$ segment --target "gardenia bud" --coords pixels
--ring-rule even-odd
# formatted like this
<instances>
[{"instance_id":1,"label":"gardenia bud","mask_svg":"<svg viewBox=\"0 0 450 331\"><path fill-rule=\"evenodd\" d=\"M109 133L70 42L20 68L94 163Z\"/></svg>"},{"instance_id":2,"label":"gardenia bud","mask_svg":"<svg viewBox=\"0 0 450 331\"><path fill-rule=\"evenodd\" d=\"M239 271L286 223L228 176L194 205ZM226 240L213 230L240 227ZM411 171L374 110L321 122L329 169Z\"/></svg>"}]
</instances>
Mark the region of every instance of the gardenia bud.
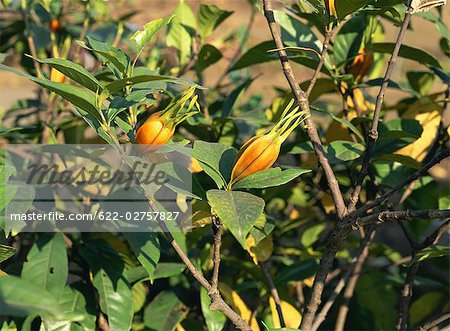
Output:
<instances>
[{"instance_id":1,"label":"gardenia bud","mask_svg":"<svg viewBox=\"0 0 450 331\"><path fill-rule=\"evenodd\" d=\"M337 15L335 7L335 0L325 0L325 4L327 11L330 16L334 16L337 17Z\"/></svg>"},{"instance_id":2,"label":"gardenia bud","mask_svg":"<svg viewBox=\"0 0 450 331\"><path fill-rule=\"evenodd\" d=\"M374 61L374 55L372 51L369 51L364 48L362 48L359 53L354 59L352 63L346 67L346 74L352 74L357 82L360 82L364 76L368 73L372 66Z\"/></svg>"},{"instance_id":3,"label":"gardenia bud","mask_svg":"<svg viewBox=\"0 0 450 331\"><path fill-rule=\"evenodd\" d=\"M298 112L298 106L291 110L294 100L291 100L281 116L279 122L266 134L253 137L243 145L238 154L237 159L233 168L231 176L230 187L238 181L247 176L262 170L269 168L274 164L278 157L282 143L286 140L290 133L302 123L306 117L307 112Z\"/></svg>"},{"instance_id":4,"label":"gardenia bud","mask_svg":"<svg viewBox=\"0 0 450 331\"><path fill-rule=\"evenodd\" d=\"M199 112L197 110L193 110L194 106L198 109L200 108L197 101L198 96L194 94L196 87L193 86L183 93L177 98L172 101L163 111L152 114L142 126L137 131L134 142L137 144L150 144L161 145L166 143L170 140L174 133L177 125L191 116ZM192 96L192 99L185 110L185 106L188 101Z\"/></svg>"},{"instance_id":5,"label":"gardenia bud","mask_svg":"<svg viewBox=\"0 0 450 331\"><path fill-rule=\"evenodd\" d=\"M156 144L158 145L167 143L173 135L175 130L173 126L169 125L167 126L161 118L159 113L155 113L140 127L136 134L135 139L135 144Z\"/></svg>"},{"instance_id":6,"label":"gardenia bud","mask_svg":"<svg viewBox=\"0 0 450 331\"><path fill-rule=\"evenodd\" d=\"M66 76L59 71L54 68L52 68L50 72L50 80L53 82L63 83L66 79Z\"/></svg>"},{"instance_id":7,"label":"gardenia bud","mask_svg":"<svg viewBox=\"0 0 450 331\"><path fill-rule=\"evenodd\" d=\"M277 160L282 142L281 137L273 134L268 134L261 136L256 136L249 140L240 150L237 161L234 166L232 171L231 180L232 182L236 182L245 177L256 172L266 169L272 166L275 162Z\"/></svg>"}]
</instances>

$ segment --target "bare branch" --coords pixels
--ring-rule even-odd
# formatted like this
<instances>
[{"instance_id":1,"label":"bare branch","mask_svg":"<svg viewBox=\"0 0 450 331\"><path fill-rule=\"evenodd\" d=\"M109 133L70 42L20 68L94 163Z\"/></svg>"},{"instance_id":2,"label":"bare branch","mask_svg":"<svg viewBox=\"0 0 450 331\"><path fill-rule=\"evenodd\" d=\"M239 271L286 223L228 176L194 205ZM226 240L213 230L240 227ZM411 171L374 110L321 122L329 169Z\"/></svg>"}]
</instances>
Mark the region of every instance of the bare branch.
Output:
<instances>
[{"instance_id":1,"label":"bare branch","mask_svg":"<svg viewBox=\"0 0 450 331\"><path fill-rule=\"evenodd\" d=\"M370 224L382 223L386 221L413 220L411 219L430 219L428 220L450 218L450 210L407 210L403 211L385 211L378 213L356 220L351 224L354 229L361 227L366 226Z\"/></svg>"},{"instance_id":2,"label":"bare branch","mask_svg":"<svg viewBox=\"0 0 450 331\"><path fill-rule=\"evenodd\" d=\"M277 49L279 49L277 52L279 56L283 71L296 100L301 110L310 114L310 110L307 95L300 87L294 75L293 71L286 53L279 29L275 19L271 0L262 0L263 4L264 14L266 18L274 41ZM339 219L343 217L345 212L345 203L337 180L326 155L323 148L321 141L314 123L309 116L305 121L306 132L310 140L311 141L319 162L323 169L327 179L335 205Z\"/></svg>"},{"instance_id":3,"label":"bare branch","mask_svg":"<svg viewBox=\"0 0 450 331\"><path fill-rule=\"evenodd\" d=\"M281 306L281 301L279 296L278 291L274 283L268 267L266 263L267 262L260 262L261 269L263 272L268 283L270 290L272 296L274 300L281 327L283 328L286 327L286 326Z\"/></svg>"},{"instance_id":4,"label":"bare branch","mask_svg":"<svg viewBox=\"0 0 450 331\"><path fill-rule=\"evenodd\" d=\"M214 243L213 262L214 266L213 269L213 273L211 281L211 287L210 294L213 294L214 292L218 292L219 273L219 269L221 260L220 254L221 244L222 237L223 225L219 218L215 215L212 215L212 226L214 238Z\"/></svg>"},{"instance_id":5,"label":"bare branch","mask_svg":"<svg viewBox=\"0 0 450 331\"><path fill-rule=\"evenodd\" d=\"M360 217L373 208L378 206L412 182L425 174L434 166L439 163L446 158L450 156L450 148L446 148L423 166L401 182L393 188L382 195L374 201L363 206L354 212L348 215L348 218L353 219Z\"/></svg>"},{"instance_id":6,"label":"bare branch","mask_svg":"<svg viewBox=\"0 0 450 331\"><path fill-rule=\"evenodd\" d=\"M417 329L420 331L427 331L440 324L450 319L450 313L447 313L435 319L424 324Z\"/></svg>"},{"instance_id":7,"label":"bare branch","mask_svg":"<svg viewBox=\"0 0 450 331\"><path fill-rule=\"evenodd\" d=\"M358 280L361 274L363 266L369 255L369 246L375 235L375 231L373 227L367 231L367 232L361 245L362 249L361 253L358 257L353 270L351 276L348 281L343 295L343 300L339 309L338 315L335 327L335 331L344 331L345 324L347 316L349 309L349 304L350 300L353 296L356 286Z\"/></svg>"},{"instance_id":8,"label":"bare branch","mask_svg":"<svg viewBox=\"0 0 450 331\"><path fill-rule=\"evenodd\" d=\"M334 31L335 31L335 28L334 28L330 30L327 28L326 30L325 37L322 48L322 51L320 55L320 60L316 69L312 77L309 85L307 90L306 91L306 96L309 97L316 83L322 68L325 62L326 56L328 49L329 44Z\"/></svg>"},{"instance_id":9,"label":"bare branch","mask_svg":"<svg viewBox=\"0 0 450 331\"><path fill-rule=\"evenodd\" d=\"M348 211L351 212L354 210L359 199L359 195L362 188L362 185L367 174L369 166L371 154L375 145L375 143L378 138L378 125L385 94L398 59L398 55L408 26L412 16L411 0L409 0L407 5L408 9L405 15L402 25L398 34L396 42L384 76L383 82L377 97L371 129L368 134L368 139L366 149L362 159L362 168L359 174L355 188L350 200Z\"/></svg>"},{"instance_id":10,"label":"bare branch","mask_svg":"<svg viewBox=\"0 0 450 331\"><path fill-rule=\"evenodd\" d=\"M399 314L396 326L396 330L401 331L407 330L408 324L408 317L410 302L413 292L413 286L414 280L421 263L419 261L414 263L408 268L404 284L401 291L399 309ZM448 220L427 237L425 239L421 244L416 246L413 250L411 261L412 261L417 253L421 250L437 243L441 237L447 230L450 226L450 220ZM448 212L449 218L450 216L450 209Z\"/></svg>"}]
</instances>

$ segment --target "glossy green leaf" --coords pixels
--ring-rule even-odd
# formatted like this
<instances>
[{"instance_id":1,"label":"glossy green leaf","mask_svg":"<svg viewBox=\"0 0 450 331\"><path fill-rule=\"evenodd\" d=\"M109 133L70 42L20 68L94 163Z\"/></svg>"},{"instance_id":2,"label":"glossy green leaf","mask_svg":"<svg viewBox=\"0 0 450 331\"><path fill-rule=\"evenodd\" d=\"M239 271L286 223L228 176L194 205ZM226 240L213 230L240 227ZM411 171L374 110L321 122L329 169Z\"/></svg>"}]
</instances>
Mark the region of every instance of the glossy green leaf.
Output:
<instances>
[{"instance_id":1,"label":"glossy green leaf","mask_svg":"<svg viewBox=\"0 0 450 331\"><path fill-rule=\"evenodd\" d=\"M441 307L441 301L444 293L438 292L430 292L424 294L412 303L409 309L409 317L410 327L417 326L420 322L425 322L427 318L434 312Z\"/></svg>"},{"instance_id":2,"label":"glossy green leaf","mask_svg":"<svg viewBox=\"0 0 450 331\"><path fill-rule=\"evenodd\" d=\"M149 305L145 308L144 315L144 324L147 329L157 331L161 331L174 330L177 324L181 322L187 315L188 309L178 298L175 294L176 293L163 291L157 295Z\"/></svg>"},{"instance_id":3,"label":"glossy green leaf","mask_svg":"<svg viewBox=\"0 0 450 331\"><path fill-rule=\"evenodd\" d=\"M138 260L148 273L149 278L153 283L153 278L155 270L159 261L160 255L160 246L158 237L157 233L137 232L129 233L124 233L125 237L136 256Z\"/></svg>"},{"instance_id":4,"label":"glossy green leaf","mask_svg":"<svg viewBox=\"0 0 450 331\"><path fill-rule=\"evenodd\" d=\"M336 10L338 17L339 20L343 20L346 16L355 12L372 2L372 0L336 0L335 3Z\"/></svg>"},{"instance_id":5,"label":"glossy green leaf","mask_svg":"<svg viewBox=\"0 0 450 331\"><path fill-rule=\"evenodd\" d=\"M95 95L81 87L73 86L69 84L58 83L47 80L40 79L19 71L10 67L0 64L0 70L4 70L9 71L15 73L32 81L40 85L41 86L50 90L61 96L61 97L70 102L75 106L88 113L98 119L100 119L99 111L97 110L96 103L96 99Z\"/></svg>"},{"instance_id":6,"label":"glossy green leaf","mask_svg":"<svg viewBox=\"0 0 450 331\"><path fill-rule=\"evenodd\" d=\"M233 189L260 189L270 187L283 185L293 180L299 176L303 174L311 172L311 170L298 168L291 168L283 170L279 167L267 169L257 172L245 177L237 182L233 185Z\"/></svg>"},{"instance_id":7,"label":"glossy green leaf","mask_svg":"<svg viewBox=\"0 0 450 331\"><path fill-rule=\"evenodd\" d=\"M216 5L212 4L209 5L205 4L201 4L198 13L198 29L199 33L203 40L207 37L228 17L232 14L232 12L220 9Z\"/></svg>"},{"instance_id":8,"label":"glossy green leaf","mask_svg":"<svg viewBox=\"0 0 450 331\"><path fill-rule=\"evenodd\" d=\"M0 305L2 315L9 315L21 317L25 317L34 313L43 314L49 314L55 316L59 316L63 313L57 299L50 293L45 290L41 287L25 279L12 276L6 275L1 277L0 278Z\"/></svg>"},{"instance_id":9,"label":"glossy green leaf","mask_svg":"<svg viewBox=\"0 0 450 331\"><path fill-rule=\"evenodd\" d=\"M179 52L179 62L180 66L187 64L191 55L191 48L196 26L196 18L190 7L186 4L184 0L180 0L179 4L174 13L174 17L170 23L166 39L167 46L174 46Z\"/></svg>"},{"instance_id":10,"label":"glossy green leaf","mask_svg":"<svg viewBox=\"0 0 450 331\"><path fill-rule=\"evenodd\" d=\"M219 188L226 186L230 179L232 169L237 153L236 149L228 146L216 143L210 143L202 141L195 141L193 148L193 155L200 163L205 172L214 180Z\"/></svg>"},{"instance_id":11,"label":"glossy green leaf","mask_svg":"<svg viewBox=\"0 0 450 331\"><path fill-rule=\"evenodd\" d=\"M200 290L200 295L201 307L208 331L222 331L227 320L226 316L219 311L214 311L209 308L212 301L207 292L207 290L202 287Z\"/></svg>"},{"instance_id":12,"label":"glossy green leaf","mask_svg":"<svg viewBox=\"0 0 450 331\"><path fill-rule=\"evenodd\" d=\"M418 262L434 258L446 256L450 255L450 247L446 246L434 245L436 246L431 246L423 249L415 255L414 259L408 264L410 265L417 262Z\"/></svg>"},{"instance_id":13,"label":"glossy green leaf","mask_svg":"<svg viewBox=\"0 0 450 331\"><path fill-rule=\"evenodd\" d=\"M329 160L332 164L340 163L350 161L357 159L362 156L365 148L362 144L346 141L334 141L324 147L325 152Z\"/></svg>"},{"instance_id":14,"label":"glossy green leaf","mask_svg":"<svg viewBox=\"0 0 450 331\"><path fill-rule=\"evenodd\" d=\"M144 25L142 29L135 32L130 39L134 41L136 45L137 51L139 54L145 46L151 42L163 27L169 24L173 17L172 16L165 18L161 18L151 21Z\"/></svg>"},{"instance_id":15,"label":"glossy green leaf","mask_svg":"<svg viewBox=\"0 0 450 331\"><path fill-rule=\"evenodd\" d=\"M262 213L265 205L264 200L251 194L245 192L216 190L209 190L207 193L207 199L214 213L216 213L221 220L243 247L245 248L246 244L245 240L250 230L256 222Z\"/></svg>"},{"instance_id":16,"label":"glossy green leaf","mask_svg":"<svg viewBox=\"0 0 450 331\"><path fill-rule=\"evenodd\" d=\"M27 255L27 260L23 266L21 277L36 285L52 294L57 298L59 298L64 289L68 275L68 259L65 244L62 233L56 233L52 234L42 233Z\"/></svg>"},{"instance_id":17,"label":"glossy green leaf","mask_svg":"<svg viewBox=\"0 0 450 331\"><path fill-rule=\"evenodd\" d=\"M325 227L324 223L317 223L319 224L314 224L303 231L300 241L302 245L306 248L310 247L311 246L318 240L320 235L323 231Z\"/></svg>"},{"instance_id":18,"label":"glossy green leaf","mask_svg":"<svg viewBox=\"0 0 450 331\"><path fill-rule=\"evenodd\" d=\"M49 58L41 60L37 59L40 63L47 64L53 68L59 71L68 77L72 80L87 88L95 93L100 93L103 91L103 87L97 78L80 65L72 61L60 58Z\"/></svg>"},{"instance_id":19,"label":"glossy green leaf","mask_svg":"<svg viewBox=\"0 0 450 331\"><path fill-rule=\"evenodd\" d=\"M17 251L15 248L8 246L0 244L0 263L8 259L14 255Z\"/></svg>"},{"instance_id":20,"label":"glossy green leaf","mask_svg":"<svg viewBox=\"0 0 450 331\"><path fill-rule=\"evenodd\" d=\"M100 308L107 316L111 331L115 331L130 330L133 316L133 312L131 288L125 276L125 267L121 257L108 245L104 241L96 240L88 243L80 249L80 253L89 265L93 275L93 284L100 296Z\"/></svg>"},{"instance_id":21,"label":"glossy green leaf","mask_svg":"<svg viewBox=\"0 0 450 331\"><path fill-rule=\"evenodd\" d=\"M173 276L176 276L180 274L184 271L186 267L184 264L180 263L165 262L161 262L157 264L157 265L155 270L153 274L153 280L160 279L169 278ZM148 273L143 266L137 266L127 270L128 280L132 283L145 280L150 279Z\"/></svg>"},{"instance_id":22,"label":"glossy green leaf","mask_svg":"<svg viewBox=\"0 0 450 331\"><path fill-rule=\"evenodd\" d=\"M438 68L442 68L439 62L434 56L423 50L418 48L402 44L399 54L399 56L407 59L415 61L424 65L432 66ZM381 53L392 54L395 44L396 43L373 43L372 46L373 51Z\"/></svg>"},{"instance_id":23,"label":"glossy green leaf","mask_svg":"<svg viewBox=\"0 0 450 331\"><path fill-rule=\"evenodd\" d=\"M285 284L292 281L301 281L308 278L312 276L316 273L318 265L318 260L310 258L305 260L292 264L281 269L277 272L277 276L275 279L276 284Z\"/></svg>"},{"instance_id":24,"label":"glossy green leaf","mask_svg":"<svg viewBox=\"0 0 450 331\"><path fill-rule=\"evenodd\" d=\"M201 49L198 56L198 70L201 72L218 61L222 58L222 53L214 46L210 44L205 44Z\"/></svg>"}]
</instances>

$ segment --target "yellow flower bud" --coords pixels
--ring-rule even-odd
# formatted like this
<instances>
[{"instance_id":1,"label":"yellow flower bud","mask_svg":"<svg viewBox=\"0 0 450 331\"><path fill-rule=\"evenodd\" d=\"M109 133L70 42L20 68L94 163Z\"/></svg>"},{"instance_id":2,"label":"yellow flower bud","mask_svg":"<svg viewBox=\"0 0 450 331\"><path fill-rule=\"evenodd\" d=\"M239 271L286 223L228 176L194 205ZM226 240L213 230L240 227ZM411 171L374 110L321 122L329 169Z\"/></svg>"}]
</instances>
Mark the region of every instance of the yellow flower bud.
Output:
<instances>
[{"instance_id":1,"label":"yellow flower bud","mask_svg":"<svg viewBox=\"0 0 450 331\"><path fill-rule=\"evenodd\" d=\"M135 144L156 144L158 145L167 143L173 135L175 130L174 126L166 126L164 122L161 118L158 113L155 113L140 127L136 134L135 139Z\"/></svg>"},{"instance_id":2,"label":"yellow flower bud","mask_svg":"<svg viewBox=\"0 0 450 331\"><path fill-rule=\"evenodd\" d=\"M368 73L372 66L374 62L374 55L373 51L366 50L365 48L361 48L358 55L354 59L352 63L346 67L346 74L352 74L357 82L360 82L364 76Z\"/></svg>"},{"instance_id":3,"label":"yellow flower bud","mask_svg":"<svg viewBox=\"0 0 450 331\"><path fill-rule=\"evenodd\" d=\"M333 16L337 17L337 13L335 7L335 0L325 0L325 4L327 11L330 16Z\"/></svg>"}]
</instances>

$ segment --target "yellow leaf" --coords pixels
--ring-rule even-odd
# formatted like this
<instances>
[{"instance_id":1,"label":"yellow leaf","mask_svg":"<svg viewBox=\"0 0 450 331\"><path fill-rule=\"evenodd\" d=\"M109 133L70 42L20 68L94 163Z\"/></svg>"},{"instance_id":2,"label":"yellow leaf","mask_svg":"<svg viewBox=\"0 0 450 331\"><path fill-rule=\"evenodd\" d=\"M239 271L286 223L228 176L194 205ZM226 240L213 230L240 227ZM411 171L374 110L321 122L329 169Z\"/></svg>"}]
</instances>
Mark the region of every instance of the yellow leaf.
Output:
<instances>
[{"instance_id":1,"label":"yellow leaf","mask_svg":"<svg viewBox=\"0 0 450 331\"><path fill-rule=\"evenodd\" d=\"M268 236L256 245L254 237L250 234L246 239L246 243L247 247L246 249L252 258L254 263L258 266L258 261L261 262L267 261L273 253L273 244L272 237Z\"/></svg>"},{"instance_id":2,"label":"yellow leaf","mask_svg":"<svg viewBox=\"0 0 450 331\"><path fill-rule=\"evenodd\" d=\"M403 118L408 119L416 119L422 125L423 129L421 137L413 143L397 151L396 154L408 156L420 162L425 158L428 149L434 142L438 132L439 124L441 120L442 108L440 105L433 103L428 103L424 105L420 105L420 100L415 103L404 113Z\"/></svg>"},{"instance_id":3,"label":"yellow leaf","mask_svg":"<svg viewBox=\"0 0 450 331\"><path fill-rule=\"evenodd\" d=\"M0 270L0 277L7 275L7 273L2 270Z\"/></svg>"},{"instance_id":4,"label":"yellow leaf","mask_svg":"<svg viewBox=\"0 0 450 331\"><path fill-rule=\"evenodd\" d=\"M320 200L324 209L327 215L328 214L333 213L335 209L335 207L333 199L331 195L327 193L325 193L321 198Z\"/></svg>"},{"instance_id":5,"label":"yellow leaf","mask_svg":"<svg viewBox=\"0 0 450 331\"><path fill-rule=\"evenodd\" d=\"M315 277L313 276L310 277L305 279L304 278L303 282L307 287L312 288L314 280Z\"/></svg>"},{"instance_id":6,"label":"yellow leaf","mask_svg":"<svg viewBox=\"0 0 450 331\"><path fill-rule=\"evenodd\" d=\"M254 316L252 318L252 311L248 308L244 302L240 297L237 292L232 290L228 285L224 283L220 283L219 286L220 291L224 298L227 303L231 305L231 306L244 320L248 322L251 320L250 324L252 331L260 331L260 329L256 319Z\"/></svg>"},{"instance_id":7,"label":"yellow leaf","mask_svg":"<svg viewBox=\"0 0 450 331\"><path fill-rule=\"evenodd\" d=\"M283 318L287 328L294 328L294 329L298 328L301 322L302 317L300 313L297 309L287 302L281 300L280 304L283 316ZM273 322L275 328L281 328L280 321L276 307L274 299L270 296L269 302L272 315Z\"/></svg>"}]
</instances>

